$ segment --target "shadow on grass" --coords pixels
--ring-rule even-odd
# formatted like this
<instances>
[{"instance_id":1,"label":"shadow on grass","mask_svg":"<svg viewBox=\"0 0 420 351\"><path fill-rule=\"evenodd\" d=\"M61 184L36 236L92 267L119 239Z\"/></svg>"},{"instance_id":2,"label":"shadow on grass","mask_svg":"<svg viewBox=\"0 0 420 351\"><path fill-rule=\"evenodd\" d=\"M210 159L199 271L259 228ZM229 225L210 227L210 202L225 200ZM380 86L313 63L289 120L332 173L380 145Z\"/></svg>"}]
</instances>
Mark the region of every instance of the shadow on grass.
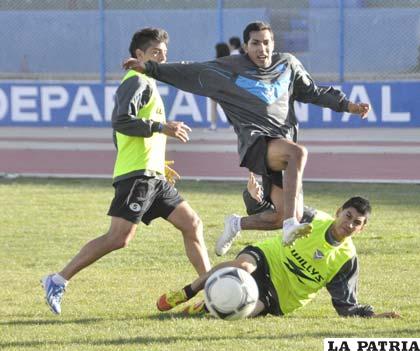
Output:
<instances>
[{"instance_id":1,"label":"shadow on grass","mask_svg":"<svg viewBox=\"0 0 420 351\"><path fill-rule=\"evenodd\" d=\"M203 320L209 318L209 315L204 314L198 315L188 315L182 312L171 312L167 313L160 313L147 316L147 319L154 320L159 320L161 321L175 319L201 319Z\"/></svg>"},{"instance_id":2,"label":"shadow on grass","mask_svg":"<svg viewBox=\"0 0 420 351\"><path fill-rule=\"evenodd\" d=\"M87 319L59 320L42 320L38 319L34 320L20 320L4 321L0 321L0 326L2 325L6 326L27 325L51 325L58 324L56 325L69 324L87 324L99 322L103 320L104 319L98 318L87 318Z\"/></svg>"},{"instance_id":3,"label":"shadow on grass","mask_svg":"<svg viewBox=\"0 0 420 351\"><path fill-rule=\"evenodd\" d=\"M182 336L158 336L160 337L141 336L130 338L122 338L95 340L88 341L77 339L66 341L32 341L4 342L0 342L0 348L23 347L33 347L42 346L42 347L58 345L89 345L98 346L121 345L141 345L160 344L165 345L177 343L201 342L234 341L239 341L244 342L254 340L274 340L279 338L296 339L300 339L304 336L318 339L331 338L331 331L318 332L308 333L308 332L283 335L279 334L273 335L269 333L263 336L246 336L242 335L220 336L195 336L190 335ZM420 328L406 329L408 328L394 330L388 337L400 337L402 332L412 335L416 335L420 332ZM339 338L358 337L352 333L348 333L344 332L340 333L334 332L334 337ZM389 331L383 331L377 330L377 334L389 334Z\"/></svg>"}]
</instances>

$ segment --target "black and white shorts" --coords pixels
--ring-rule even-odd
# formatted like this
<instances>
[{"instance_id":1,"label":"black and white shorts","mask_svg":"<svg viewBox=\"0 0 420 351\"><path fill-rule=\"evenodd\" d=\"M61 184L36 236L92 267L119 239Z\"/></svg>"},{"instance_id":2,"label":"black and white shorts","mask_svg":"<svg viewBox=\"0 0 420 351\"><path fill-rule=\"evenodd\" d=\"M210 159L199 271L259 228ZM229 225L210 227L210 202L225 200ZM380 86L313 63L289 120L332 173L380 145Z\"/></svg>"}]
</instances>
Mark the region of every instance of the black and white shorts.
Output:
<instances>
[{"instance_id":1,"label":"black and white shorts","mask_svg":"<svg viewBox=\"0 0 420 351\"><path fill-rule=\"evenodd\" d=\"M114 184L115 194L110 206L108 213L110 216L123 218L133 223L137 224L141 221L147 225L154 219L161 217L166 219L179 204L184 201L176 189L165 180L143 176L120 180Z\"/></svg>"},{"instance_id":2,"label":"black and white shorts","mask_svg":"<svg viewBox=\"0 0 420 351\"><path fill-rule=\"evenodd\" d=\"M252 256L256 260L257 264L257 268L251 275L255 280L257 284L259 292L259 300L263 303L265 307L263 311L258 315L261 316L268 314L279 316L283 314L280 308L279 302L276 291L270 277L268 264L266 260L265 256L263 252L260 248L253 246L246 246L237 256L237 257L242 254L247 254Z\"/></svg>"}]
</instances>

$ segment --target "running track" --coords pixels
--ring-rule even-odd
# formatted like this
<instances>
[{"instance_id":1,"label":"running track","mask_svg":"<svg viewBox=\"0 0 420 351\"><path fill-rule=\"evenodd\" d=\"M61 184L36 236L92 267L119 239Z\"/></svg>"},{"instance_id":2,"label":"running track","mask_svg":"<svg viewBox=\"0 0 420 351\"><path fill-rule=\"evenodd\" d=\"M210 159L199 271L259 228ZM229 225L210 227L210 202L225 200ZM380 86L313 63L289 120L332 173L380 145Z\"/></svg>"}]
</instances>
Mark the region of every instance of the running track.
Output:
<instances>
[{"instance_id":1,"label":"running track","mask_svg":"<svg viewBox=\"0 0 420 351\"><path fill-rule=\"evenodd\" d=\"M301 130L300 142L309 149L309 158L305 171L304 180L309 181L393 182L410 183L420 183L420 129L351 129L343 130L332 129L328 130ZM90 177L107 178L111 177L115 153L110 129L84 128L25 128L5 127L0 129L0 173L4 176L12 177L16 175L29 176L62 177ZM175 140L169 140L167 150L167 158L175 161L175 168L184 179L204 179L237 180L246 178L248 172L238 167L238 158L236 150L236 137L230 129L213 132L201 129L192 131L190 143L183 144Z\"/></svg>"}]
</instances>

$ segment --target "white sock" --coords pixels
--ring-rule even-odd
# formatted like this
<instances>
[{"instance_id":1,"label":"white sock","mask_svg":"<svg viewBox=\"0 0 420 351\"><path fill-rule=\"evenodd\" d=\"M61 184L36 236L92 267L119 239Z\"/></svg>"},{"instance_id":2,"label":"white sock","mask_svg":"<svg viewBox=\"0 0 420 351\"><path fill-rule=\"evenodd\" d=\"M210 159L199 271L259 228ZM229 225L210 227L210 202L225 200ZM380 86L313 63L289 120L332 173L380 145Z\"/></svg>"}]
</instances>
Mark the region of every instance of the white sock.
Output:
<instances>
[{"instance_id":1,"label":"white sock","mask_svg":"<svg viewBox=\"0 0 420 351\"><path fill-rule=\"evenodd\" d=\"M235 232L237 232L241 231L241 217L239 216L234 216L233 218L232 216L232 220L231 224L232 228Z\"/></svg>"},{"instance_id":2,"label":"white sock","mask_svg":"<svg viewBox=\"0 0 420 351\"><path fill-rule=\"evenodd\" d=\"M297 217L292 217L290 218L289 218L283 221L283 229L286 229L291 227L292 226L300 225L299 224L299 223L297 219L295 218Z\"/></svg>"},{"instance_id":3,"label":"white sock","mask_svg":"<svg viewBox=\"0 0 420 351\"><path fill-rule=\"evenodd\" d=\"M53 275L52 280L55 284L67 286L68 282L67 280L62 277L62 276L57 273Z\"/></svg>"}]
</instances>

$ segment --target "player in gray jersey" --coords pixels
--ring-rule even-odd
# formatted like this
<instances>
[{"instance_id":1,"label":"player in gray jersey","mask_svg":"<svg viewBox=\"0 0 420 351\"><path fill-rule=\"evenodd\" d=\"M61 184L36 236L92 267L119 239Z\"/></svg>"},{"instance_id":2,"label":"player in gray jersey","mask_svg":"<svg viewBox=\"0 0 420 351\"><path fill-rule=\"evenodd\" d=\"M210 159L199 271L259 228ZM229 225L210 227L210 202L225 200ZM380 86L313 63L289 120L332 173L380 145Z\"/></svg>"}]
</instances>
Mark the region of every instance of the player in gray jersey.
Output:
<instances>
[{"instance_id":1,"label":"player in gray jersey","mask_svg":"<svg viewBox=\"0 0 420 351\"><path fill-rule=\"evenodd\" d=\"M311 230L311 223L298 223L302 215L300 200L303 173L307 158L307 151L305 147L296 143L298 124L294 109L294 101L310 103L329 108L335 111L359 114L362 118L366 117L370 109L369 103L353 103L347 100L343 92L331 87L318 87L296 57L287 53L273 53L274 47L273 31L269 25L263 22L253 22L246 27L243 34L245 54L225 57L202 63L187 62L168 64L144 63L134 59L126 61L125 68L133 68L158 80L192 93L209 97L219 103L238 136L238 150L240 157L240 166L248 168L252 173L276 178L276 174L284 172L282 183L273 181L271 192L271 199L276 211L267 211L247 217L232 215L226 218L224 231L216 244L216 254L223 255L228 251L234 239L242 229L270 230L283 228L283 244L292 245L297 238L309 234Z\"/></svg>"}]
</instances>

